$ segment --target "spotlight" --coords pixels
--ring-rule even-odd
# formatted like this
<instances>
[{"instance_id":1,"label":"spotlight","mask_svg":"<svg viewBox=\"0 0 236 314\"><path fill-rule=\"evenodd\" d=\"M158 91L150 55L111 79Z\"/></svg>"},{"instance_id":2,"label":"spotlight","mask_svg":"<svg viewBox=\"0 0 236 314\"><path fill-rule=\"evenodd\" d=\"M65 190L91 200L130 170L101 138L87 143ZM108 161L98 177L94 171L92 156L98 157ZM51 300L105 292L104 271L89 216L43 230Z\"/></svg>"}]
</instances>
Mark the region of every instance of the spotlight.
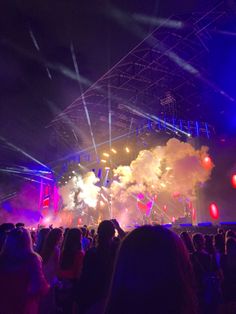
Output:
<instances>
[{"instance_id":1,"label":"spotlight","mask_svg":"<svg viewBox=\"0 0 236 314\"><path fill-rule=\"evenodd\" d=\"M125 149L128 154L130 151L128 147L125 148Z\"/></svg>"},{"instance_id":2,"label":"spotlight","mask_svg":"<svg viewBox=\"0 0 236 314\"><path fill-rule=\"evenodd\" d=\"M205 156L203 159L203 167L207 170L211 169L213 166L213 164L211 158L209 156Z\"/></svg>"},{"instance_id":3,"label":"spotlight","mask_svg":"<svg viewBox=\"0 0 236 314\"><path fill-rule=\"evenodd\" d=\"M117 152L113 147L111 150L115 155Z\"/></svg>"},{"instance_id":4,"label":"spotlight","mask_svg":"<svg viewBox=\"0 0 236 314\"><path fill-rule=\"evenodd\" d=\"M216 203L211 203L209 206L209 208L210 214L213 219L218 219L219 217L219 211L218 207Z\"/></svg>"},{"instance_id":5,"label":"spotlight","mask_svg":"<svg viewBox=\"0 0 236 314\"><path fill-rule=\"evenodd\" d=\"M103 159L101 161L102 163L106 163L107 161Z\"/></svg>"},{"instance_id":6,"label":"spotlight","mask_svg":"<svg viewBox=\"0 0 236 314\"><path fill-rule=\"evenodd\" d=\"M75 174L75 171L73 169L72 173Z\"/></svg>"},{"instance_id":7,"label":"spotlight","mask_svg":"<svg viewBox=\"0 0 236 314\"><path fill-rule=\"evenodd\" d=\"M231 181L233 188L235 188L236 190L236 175L235 173L232 177Z\"/></svg>"},{"instance_id":8,"label":"spotlight","mask_svg":"<svg viewBox=\"0 0 236 314\"><path fill-rule=\"evenodd\" d=\"M103 152L103 156L108 157L109 157L109 154L105 152L104 154Z\"/></svg>"}]
</instances>

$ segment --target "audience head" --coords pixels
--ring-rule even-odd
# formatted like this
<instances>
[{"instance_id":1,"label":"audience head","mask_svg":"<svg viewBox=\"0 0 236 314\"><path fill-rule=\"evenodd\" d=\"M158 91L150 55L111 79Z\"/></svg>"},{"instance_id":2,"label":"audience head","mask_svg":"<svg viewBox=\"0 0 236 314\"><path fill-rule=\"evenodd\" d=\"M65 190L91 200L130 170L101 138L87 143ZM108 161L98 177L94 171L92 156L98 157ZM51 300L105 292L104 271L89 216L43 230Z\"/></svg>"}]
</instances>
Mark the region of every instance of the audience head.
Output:
<instances>
[{"instance_id":1,"label":"audience head","mask_svg":"<svg viewBox=\"0 0 236 314\"><path fill-rule=\"evenodd\" d=\"M93 238L95 235L95 229L91 229L90 232L90 234Z\"/></svg>"},{"instance_id":2,"label":"audience head","mask_svg":"<svg viewBox=\"0 0 236 314\"><path fill-rule=\"evenodd\" d=\"M82 236L85 237L86 237L88 232L86 227L81 227L80 229L82 233Z\"/></svg>"},{"instance_id":3,"label":"audience head","mask_svg":"<svg viewBox=\"0 0 236 314\"><path fill-rule=\"evenodd\" d=\"M44 263L47 263L50 257L53 253L55 248L60 242L62 238L62 230L59 228L55 228L51 230L50 231L45 240L41 255Z\"/></svg>"},{"instance_id":4,"label":"audience head","mask_svg":"<svg viewBox=\"0 0 236 314\"><path fill-rule=\"evenodd\" d=\"M11 230L15 228L15 225L12 223L3 223L2 225L1 223L0 229L1 231L6 232Z\"/></svg>"},{"instance_id":5,"label":"audience head","mask_svg":"<svg viewBox=\"0 0 236 314\"><path fill-rule=\"evenodd\" d=\"M110 243L113 238L115 234L115 229L113 223L109 220L104 220L99 224L97 232L98 234L98 242L99 244L106 243Z\"/></svg>"},{"instance_id":6,"label":"audience head","mask_svg":"<svg viewBox=\"0 0 236 314\"><path fill-rule=\"evenodd\" d=\"M19 223L16 223L15 227L17 228L21 227L25 227L25 224L21 222L17 222Z\"/></svg>"},{"instance_id":7,"label":"audience head","mask_svg":"<svg viewBox=\"0 0 236 314\"><path fill-rule=\"evenodd\" d=\"M226 251L227 255L236 256L236 240L233 238L228 238L226 242Z\"/></svg>"},{"instance_id":8,"label":"audience head","mask_svg":"<svg viewBox=\"0 0 236 314\"><path fill-rule=\"evenodd\" d=\"M40 229L40 230L38 234L36 246L36 252L40 254L41 255L42 250L47 236L50 231L50 229L48 228L44 228Z\"/></svg>"},{"instance_id":9,"label":"audience head","mask_svg":"<svg viewBox=\"0 0 236 314\"><path fill-rule=\"evenodd\" d=\"M225 238L223 234L216 234L214 238L214 244L215 248L219 253L223 254L225 251Z\"/></svg>"},{"instance_id":10,"label":"audience head","mask_svg":"<svg viewBox=\"0 0 236 314\"><path fill-rule=\"evenodd\" d=\"M213 254L214 252L213 240L213 236L209 235L204 235L205 243L205 248L206 250L209 254Z\"/></svg>"},{"instance_id":11,"label":"audience head","mask_svg":"<svg viewBox=\"0 0 236 314\"><path fill-rule=\"evenodd\" d=\"M194 250L191 238L189 234L187 234L189 233L185 231L181 233L180 236L180 237L183 241L189 253L192 253Z\"/></svg>"},{"instance_id":12,"label":"audience head","mask_svg":"<svg viewBox=\"0 0 236 314\"><path fill-rule=\"evenodd\" d=\"M161 226L143 226L134 230L127 235L122 242L118 254L110 294L106 310L106 314L115 314L121 313L125 314L154 313L195 313L195 296L193 290L193 286L192 269L187 251L182 241L177 235Z\"/></svg>"},{"instance_id":13,"label":"audience head","mask_svg":"<svg viewBox=\"0 0 236 314\"><path fill-rule=\"evenodd\" d=\"M232 230L227 230L226 235L226 239L232 237L230 238L235 238L235 232Z\"/></svg>"},{"instance_id":14,"label":"audience head","mask_svg":"<svg viewBox=\"0 0 236 314\"><path fill-rule=\"evenodd\" d=\"M205 246L204 242L204 238L202 234L198 233L197 233L193 235L193 243L196 251L201 251L203 250Z\"/></svg>"},{"instance_id":15,"label":"audience head","mask_svg":"<svg viewBox=\"0 0 236 314\"><path fill-rule=\"evenodd\" d=\"M60 263L62 269L66 269L70 268L73 264L75 256L76 256L77 252L81 250L81 242L82 234L80 229L76 228L72 228L67 231L62 250L61 258Z\"/></svg>"},{"instance_id":16,"label":"audience head","mask_svg":"<svg viewBox=\"0 0 236 314\"><path fill-rule=\"evenodd\" d=\"M27 229L23 228L15 228L8 232L4 245L2 249L1 255L6 257L10 260L14 260L26 257L28 254L33 253L32 242L30 233Z\"/></svg>"}]
</instances>

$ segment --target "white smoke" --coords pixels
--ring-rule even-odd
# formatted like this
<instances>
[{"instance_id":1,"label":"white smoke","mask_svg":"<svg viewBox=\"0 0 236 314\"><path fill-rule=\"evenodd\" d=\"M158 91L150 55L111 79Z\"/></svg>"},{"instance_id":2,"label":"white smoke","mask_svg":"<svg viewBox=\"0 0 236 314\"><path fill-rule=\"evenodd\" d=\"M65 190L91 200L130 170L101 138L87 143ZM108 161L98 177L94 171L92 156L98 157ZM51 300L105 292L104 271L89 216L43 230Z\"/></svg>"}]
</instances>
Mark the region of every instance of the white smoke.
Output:
<instances>
[{"instance_id":1,"label":"white smoke","mask_svg":"<svg viewBox=\"0 0 236 314\"><path fill-rule=\"evenodd\" d=\"M213 165L207 169L203 165L204 157L208 156L208 147L203 147L199 150L194 149L194 147L188 143L182 142L174 138L169 140L165 146L158 146L153 149L141 151L136 159L131 162L130 166L120 166L113 172L116 178L111 185L111 192L113 198L125 203L130 196L139 193L145 193L154 194L164 192L172 195L177 192L185 198L194 199L196 194L196 189L199 184L205 182L209 179Z\"/></svg>"},{"instance_id":2,"label":"white smoke","mask_svg":"<svg viewBox=\"0 0 236 314\"><path fill-rule=\"evenodd\" d=\"M94 172L87 172L83 177L79 175L75 175L67 184L63 186L59 189L59 193L62 197L64 206L64 210L74 210L79 203L83 202L90 207L95 208L97 204L98 196L100 192L100 188L96 184L100 180L95 176Z\"/></svg>"}]
</instances>

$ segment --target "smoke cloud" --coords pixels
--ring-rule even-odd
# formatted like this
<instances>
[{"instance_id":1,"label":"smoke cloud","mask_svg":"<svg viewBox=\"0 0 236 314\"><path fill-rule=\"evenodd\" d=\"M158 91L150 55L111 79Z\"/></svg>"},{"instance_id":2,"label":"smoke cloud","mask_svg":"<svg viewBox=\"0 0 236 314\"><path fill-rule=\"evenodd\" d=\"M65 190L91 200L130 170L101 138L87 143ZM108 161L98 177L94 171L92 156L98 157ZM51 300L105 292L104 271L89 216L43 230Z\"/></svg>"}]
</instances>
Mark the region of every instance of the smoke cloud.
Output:
<instances>
[{"instance_id":1,"label":"smoke cloud","mask_svg":"<svg viewBox=\"0 0 236 314\"><path fill-rule=\"evenodd\" d=\"M169 193L170 197L175 193L179 193L182 197L194 200L196 196L196 188L208 180L211 174L213 164L211 163L210 167L204 167L204 158L208 156L208 148L204 146L199 150L196 150L191 144L179 141L178 139L172 138L167 143L165 146L158 146L153 149L140 151L139 155L135 160L131 162L130 166L120 166L114 171L115 179L111 185L111 191L113 199L125 203L130 196L139 193L146 193L150 194L163 193Z\"/></svg>"}]
</instances>

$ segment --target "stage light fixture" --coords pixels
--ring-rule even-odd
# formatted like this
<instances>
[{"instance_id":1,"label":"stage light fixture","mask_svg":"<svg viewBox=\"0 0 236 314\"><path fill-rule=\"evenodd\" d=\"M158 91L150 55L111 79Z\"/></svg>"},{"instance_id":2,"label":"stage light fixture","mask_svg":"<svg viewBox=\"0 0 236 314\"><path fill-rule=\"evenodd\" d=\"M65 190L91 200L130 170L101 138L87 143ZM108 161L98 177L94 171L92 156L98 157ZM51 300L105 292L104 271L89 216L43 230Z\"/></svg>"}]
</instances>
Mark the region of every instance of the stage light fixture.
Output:
<instances>
[{"instance_id":1,"label":"stage light fixture","mask_svg":"<svg viewBox=\"0 0 236 314\"><path fill-rule=\"evenodd\" d=\"M103 152L103 156L108 157L109 157L109 154L105 152L104 154Z\"/></svg>"},{"instance_id":2,"label":"stage light fixture","mask_svg":"<svg viewBox=\"0 0 236 314\"><path fill-rule=\"evenodd\" d=\"M125 149L128 154L130 151L130 150L127 146Z\"/></svg>"},{"instance_id":3,"label":"stage light fixture","mask_svg":"<svg viewBox=\"0 0 236 314\"><path fill-rule=\"evenodd\" d=\"M113 147L111 150L115 155L117 152Z\"/></svg>"},{"instance_id":4,"label":"stage light fixture","mask_svg":"<svg viewBox=\"0 0 236 314\"><path fill-rule=\"evenodd\" d=\"M103 159L104 160L101 160L102 163L106 163L107 161Z\"/></svg>"}]
</instances>

